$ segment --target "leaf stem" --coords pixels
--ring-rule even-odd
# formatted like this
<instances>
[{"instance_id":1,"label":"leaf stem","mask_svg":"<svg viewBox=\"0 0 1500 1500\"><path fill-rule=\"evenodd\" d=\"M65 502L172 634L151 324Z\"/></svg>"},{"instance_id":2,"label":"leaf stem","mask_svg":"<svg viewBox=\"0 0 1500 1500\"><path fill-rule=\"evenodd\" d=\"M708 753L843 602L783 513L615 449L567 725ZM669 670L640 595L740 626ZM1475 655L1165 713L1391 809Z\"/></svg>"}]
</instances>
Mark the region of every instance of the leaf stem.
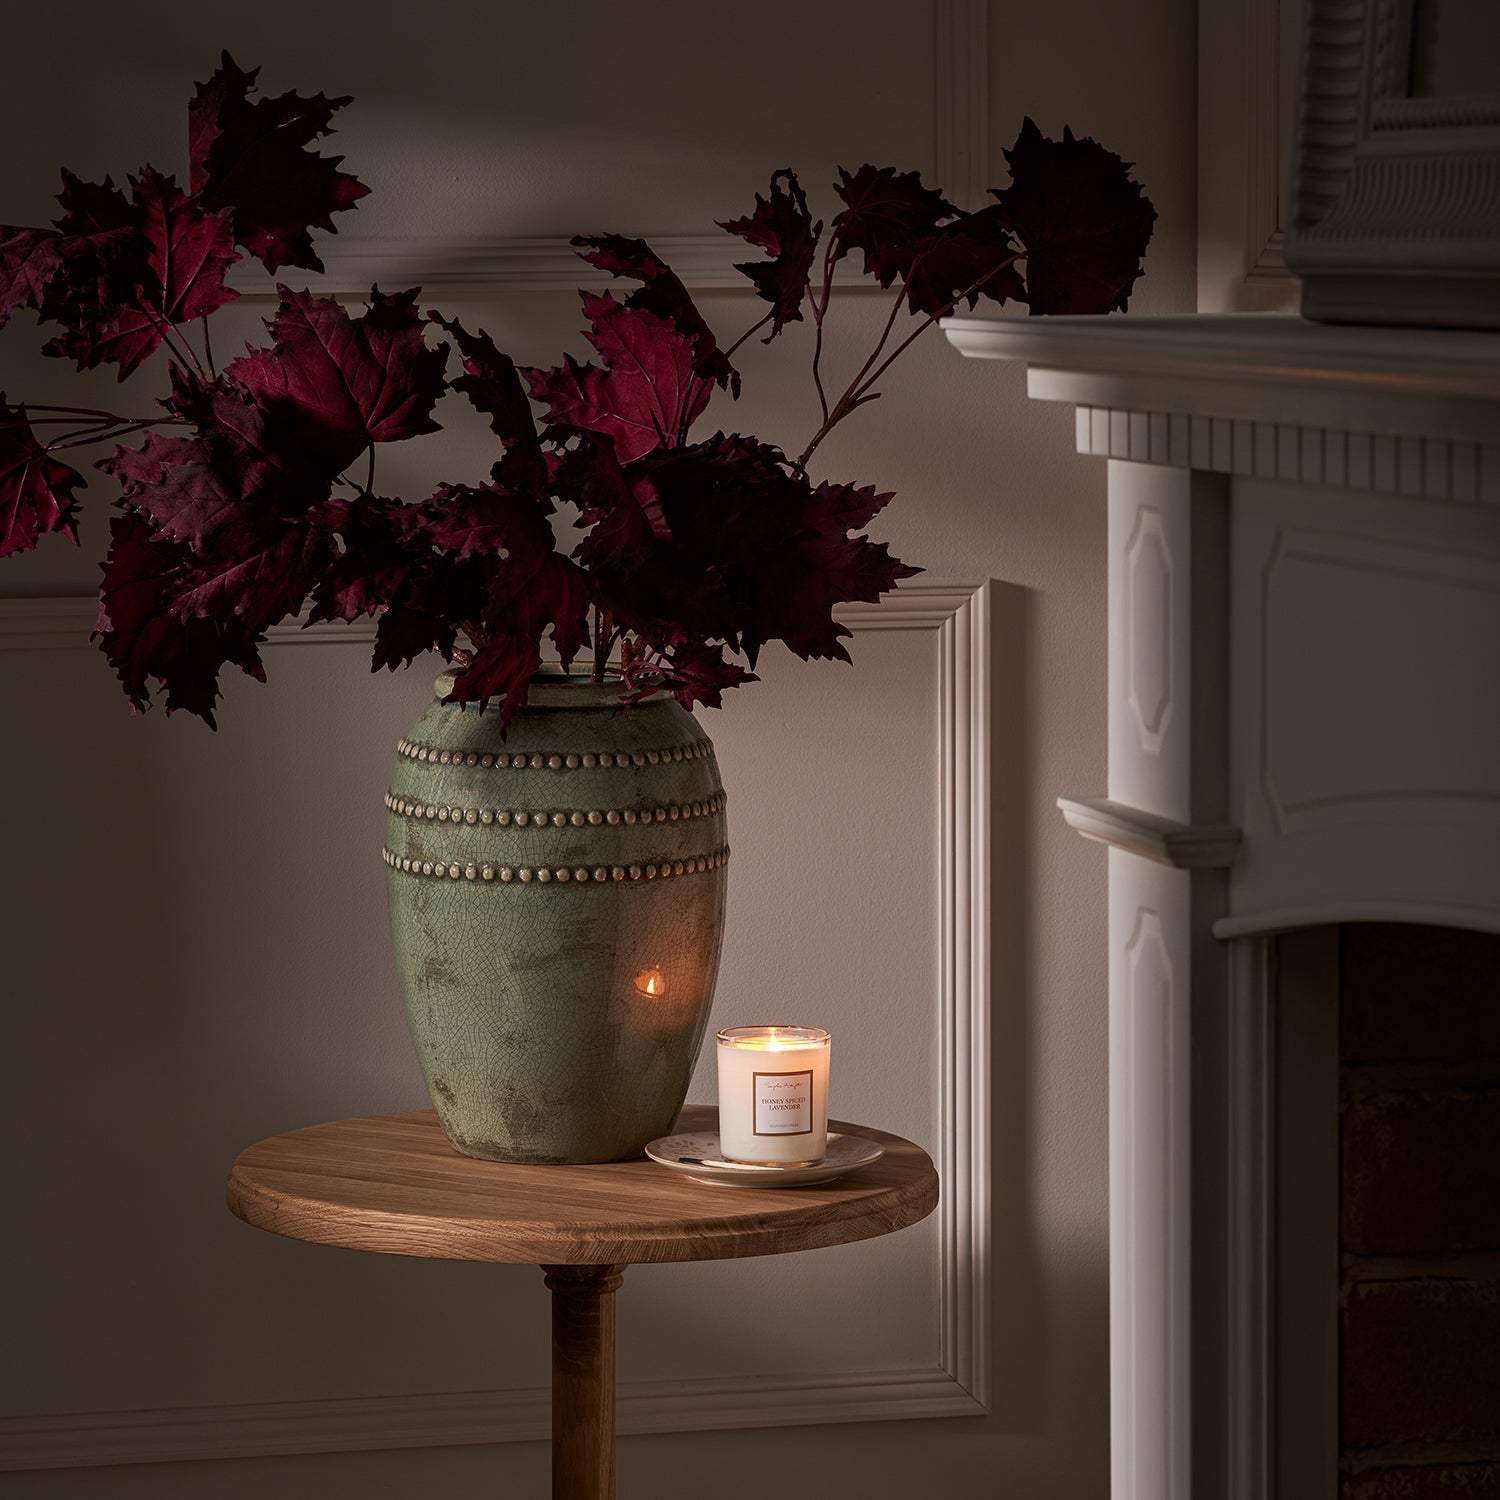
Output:
<instances>
[{"instance_id":1,"label":"leaf stem","mask_svg":"<svg viewBox=\"0 0 1500 1500\"><path fill-rule=\"evenodd\" d=\"M374 492L375 465L376 459L374 442L369 446L369 458L365 488L365 494L373 496Z\"/></svg>"},{"instance_id":2,"label":"leaf stem","mask_svg":"<svg viewBox=\"0 0 1500 1500\"><path fill-rule=\"evenodd\" d=\"M991 279L1023 257L1019 253L999 263L937 311L929 316L882 362L867 375L888 339L897 312L906 296L905 285L895 302L882 337L872 354L794 464L796 468L804 472L809 458L835 425L854 410L879 396L872 388L888 368L912 342L966 299L978 291Z\"/></svg>"},{"instance_id":3,"label":"leaf stem","mask_svg":"<svg viewBox=\"0 0 1500 1500\"><path fill-rule=\"evenodd\" d=\"M166 316L156 308L142 302L137 305L153 322L165 345L183 362L190 363L201 379L206 381L210 378L191 347L185 340L178 337L176 328Z\"/></svg>"},{"instance_id":4,"label":"leaf stem","mask_svg":"<svg viewBox=\"0 0 1500 1500\"><path fill-rule=\"evenodd\" d=\"M110 440L118 439L147 428L162 425L185 425L182 419L174 416L129 422L113 430L94 429L65 435L61 440L45 445L45 451L51 452L86 446Z\"/></svg>"},{"instance_id":5,"label":"leaf stem","mask_svg":"<svg viewBox=\"0 0 1500 1500\"><path fill-rule=\"evenodd\" d=\"M45 411L100 418L111 423L131 420L103 410L51 404L22 402L27 411Z\"/></svg>"},{"instance_id":6,"label":"leaf stem","mask_svg":"<svg viewBox=\"0 0 1500 1500\"><path fill-rule=\"evenodd\" d=\"M63 416L40 418L29 418L27 425L34 427L45 425L63 425L72 426L77 431L106 428L130 420L122 417L105 417L78 425L72 417Z\"/></svg>"},{"instance_id":7,"label":"leaf stem","mask_svg":"<svg viewBox=\"0 0 1500 1500\"><path fill-rule=\"evenodd\" d=\"M821 306L810 284L808 290L808 296L812 306L816 330L812 367L812 375L824 424L829 421L829 409L821 376L820 366L823 343L823 322L831 296L834 261L834 252L838 242L837 230L830 230L829 240L825 243Z\"/></svg>"},{"instance_id":8,"label":"leaf stem","mask_svg":"<svg viewBox=\"0 0 1500 1500\"><path fill-rule=\"evenodd\" d=\"M725 353L725 359L729 358L752 336L773 319L774 309L769 312L750 328L745 331Z\"/></svg>"},{"instance_id":9,"label":"leaf stem","mask_svg":"<svg viewBox=\"0 0 1500 1500\"><path fill-rule=\"evenodd\" d=\"M870 376L861 389L860 395L872 386L890 365L917 337L942 318L947 316L962 302L982 288L984 284L1023 257L1016 255L994 267L937 312L932 314L897 347L892 353Z\"/></svg>"},{"instance_id":10,"label":"leaf stem","mask_svg":"<svg viewBox=\"0 0 1500 1500\"><path fill-rule=\"evenodd\" d=\"M210 327L207 313L201 317L205 357L207 361L209 372L213 379L217 380L218 374L214 361L212 348Z\"/></svg>"}]
</instances>

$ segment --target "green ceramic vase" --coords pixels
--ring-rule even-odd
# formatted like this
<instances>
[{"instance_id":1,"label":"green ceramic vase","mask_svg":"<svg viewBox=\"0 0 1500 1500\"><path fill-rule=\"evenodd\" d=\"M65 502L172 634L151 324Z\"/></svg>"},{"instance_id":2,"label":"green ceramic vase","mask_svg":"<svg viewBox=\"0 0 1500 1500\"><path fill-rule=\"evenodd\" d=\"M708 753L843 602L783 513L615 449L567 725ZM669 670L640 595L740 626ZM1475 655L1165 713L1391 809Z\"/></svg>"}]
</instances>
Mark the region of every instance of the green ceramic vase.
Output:
<instances>
[{"instance_id":1,"label":"green ceramic vase","mask_svg":"<svg viewBox=\"0 0 1500 1500\"><path fill-rule=\"evenodd\" d=\"M590 685L586 673L540 673L502 741L497 703L482 711L442 703L452 676L438 678L435 700L400 744L390 789L385 852L393 938L408 1020L435 1110L451 1143L466 1155L514 1163L580 1163L626 1159L669 1130L681 1106L703 1037L719 962L727 882L725 799L711 743L690 714L664 693L621 713L618 684Z\"/></svg>"}]
</instances>

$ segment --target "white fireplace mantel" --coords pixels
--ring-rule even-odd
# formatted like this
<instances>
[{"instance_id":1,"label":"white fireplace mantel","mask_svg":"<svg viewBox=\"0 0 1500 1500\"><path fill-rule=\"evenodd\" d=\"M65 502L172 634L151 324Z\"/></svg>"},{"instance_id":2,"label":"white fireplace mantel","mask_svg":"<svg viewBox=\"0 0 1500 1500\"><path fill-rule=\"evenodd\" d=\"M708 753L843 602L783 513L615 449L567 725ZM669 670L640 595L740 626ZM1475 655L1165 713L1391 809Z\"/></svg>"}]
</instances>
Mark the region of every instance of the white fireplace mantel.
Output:
<instances>
[{"instance_id":1,"label":"white fireplace mantel","mask_svg":"<svg viewBox=\"0 0 1500 1500\"><path fill-rule=\"evenodd\" d=\"M1332 327L1286 317L948 319L947 337L970 358L1026 361L1030 396L1075 404L1077 451L1109 461L1109 786L1057 789L1069 824L1110 848L1112 1491L1114 1500L1319 1500L1336 1488L1336 1310L1277 1272L1278 1161L1332 1154L1332 1125L1313 1123L1289 1147L1284 1045L1270 973L1272 934L1354 920L1413 921L1500 930L1500 334ZM1298 1235L1337 1256L1334 1213L1301 1203Z\"/></svg>"}]
</instances>

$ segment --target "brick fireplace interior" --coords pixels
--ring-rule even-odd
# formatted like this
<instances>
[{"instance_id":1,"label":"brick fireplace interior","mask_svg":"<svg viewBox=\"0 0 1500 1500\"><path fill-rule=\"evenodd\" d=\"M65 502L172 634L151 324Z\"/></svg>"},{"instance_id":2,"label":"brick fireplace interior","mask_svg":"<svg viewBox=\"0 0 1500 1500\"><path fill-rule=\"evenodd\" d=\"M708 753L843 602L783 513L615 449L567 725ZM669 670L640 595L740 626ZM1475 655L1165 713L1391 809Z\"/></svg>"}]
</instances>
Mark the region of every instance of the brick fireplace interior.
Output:
<instances>
[{"instance_id":1,"label":"brick fireplace interior","mask_svg":"<svg viewBox=\"0 0 1500 1500\"><path fill-rule=\"evenodd\" d=\"M1340 1460L1342 1500L1493 1500L1500 1495L1500 936L1431 926L1359 922L1339 929L1340 1387Z\"/></svg>"}]
</instances>

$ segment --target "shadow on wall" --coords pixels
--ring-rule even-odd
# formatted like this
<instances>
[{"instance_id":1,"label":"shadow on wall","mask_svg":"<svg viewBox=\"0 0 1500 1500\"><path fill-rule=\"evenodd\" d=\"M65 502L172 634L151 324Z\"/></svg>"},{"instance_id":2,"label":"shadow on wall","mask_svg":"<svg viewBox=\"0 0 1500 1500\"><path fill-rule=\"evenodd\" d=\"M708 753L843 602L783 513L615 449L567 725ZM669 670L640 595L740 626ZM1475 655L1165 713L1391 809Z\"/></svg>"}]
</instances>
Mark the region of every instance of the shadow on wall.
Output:
<instances>
[{"instance_id":1,"label":"shadow on wall","mask_svg":"<svg viewBox=\"0 0 1500 1500\"><path fill-rule=\"evenodd\" d=\"M1034 596L1028 589L991 582L991 913L991 1127L992 1363L993 1421L1006 1432L1041 1432L1047 1427L1047 1310L1038 1259L1028 1168L1034 1107L1028 1059L1033 1055L1029 939L1034 898L1027 877L1033 867L1026 811L1039 797L1029 735L1035 695L1030 676Z\"/></svg>"}]
</instances>

